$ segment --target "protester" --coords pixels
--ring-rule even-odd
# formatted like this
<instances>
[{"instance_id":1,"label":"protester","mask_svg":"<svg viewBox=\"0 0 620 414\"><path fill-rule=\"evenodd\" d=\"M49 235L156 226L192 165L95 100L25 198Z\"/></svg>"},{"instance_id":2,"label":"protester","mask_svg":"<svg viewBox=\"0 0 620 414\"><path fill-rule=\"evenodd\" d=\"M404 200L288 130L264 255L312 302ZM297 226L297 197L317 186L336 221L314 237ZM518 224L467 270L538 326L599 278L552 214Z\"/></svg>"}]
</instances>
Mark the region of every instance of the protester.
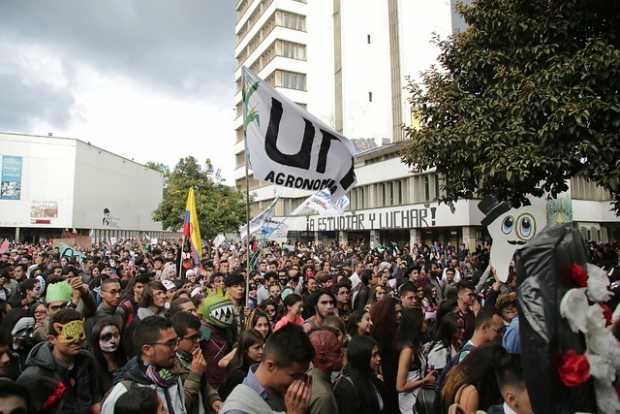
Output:
<instances>
[{"instance_id":1,"label":"protester","mask_svg":"<svg viewBox=\"0 0 620 414\"><path fill-rule=\"evenodd\" d=\"M342 375L337 380L334 386L334 394L337 402L339 414L374 414L389 413L385 409L384 397L382 391L384 386L377 375L381 366L381 358L378 343L370 336L357 336L352 338L347 348L347 364Z\"/></svg>"},{"instance_id":2,"label":"protester","mask_svg":"<svg viewBox=\"0 0 620 414\"><path fill-rule=\"evenodd\" d=\"M17 382L25 386L33 399L45 401L41 393L47 388L41 385L41 381L51 380L57 384L62 383L64 391L62 398L63 413L82 413L92 410L99 411L101 396L96 377L95 363L91 355L82 349L86 337L82 315L74 309L64 309L54 314L50 321L48 341L36 345L30 353L26 362L26 368L19 377Z\"/></svg>"},{"instance_id":3,"label":"protester","mask_svg":"<svg viewBox=\"0 0 620 414\"><path fill-rule=\"evenodd\" d=\"M349 319L347 327L347 332L349 336L349 339L355 336L362 335L371 335L373 328L373 323L369 312L365 310L357 311L352 314Z\"/></svg>"},{"instance_id":4,"label":"protester","mask_svg":"<svg viewBox=\"0 0 620 414\"><path fill-rule=\"evenodd\" d=\"M325 329L320 329L310 332L309 337L314 349L315 356L312 362L313 366L308 373L312 378L312 389L309 410L309 414L330 414L338 412L338 408L334 394L332 389L331 378L332 373L342 370L342 363L343 355L341 342L338 338L331 330Z\"/></svg>"},{"instance_id":5,"label":"protester","mask_svg":"<svg viewBox=\"0 0 620 414\"><path fill-rule=\"evenodd\" d=\"M25 387L14 382L6 378L0 378L0 413L5 414L27 414L31 412L30 396L28 391Z\"/></svg>"},{"instance_id":6,"label":"protester","mask_svg":"<svg viewBox=\"0 0 620 414\"><path fill-rule=\"evenodd\" d=\"M227 398L221 410L221 414L260 414L273 411L285 411L289 414L305 414L309 404L311 395L311 387L305 375L310 363L314 357L314 350L310 341L301 328L294 324L288 324L278 331L273 333L267 341L261 363L254 369L250 369L242 384L238 385Z\"/></svg>"},{"instance_id":7,"label":"protester","mask_svg":"<svg viewBox=\"0 0 620 414\"><path fill-rule=\"evenodd\" d=\"M179 342L179 338L176 333L172 324L168 319L153 315L144 318L137 326L135 332L135 345L139 352L137 356L129 360L117 377L117 381L103 402L101 412L105 414L114 414L117 400L134 387L139 386L155 389L161 401L165 403L166 408L169 414L177 414L186 413L184 390L181 378L169 371L174 367L176 358L176 350Z\"/></svg>"},{"instance_id":8,"label":"protester","mask_svg":"<svg viewBox=\"0 0 620 414\"><path fill-rule=\"evenodd\" d=\"M220 394L224 400L237 385L241 384L248 373L250 367L261 362L263 354L263 349L265 341L264 337L258 332L254 330L249 330L242 333L233 358L230 364L230 372L225 383L220 388Z\"/></svg>"},{"instance_id":9,"label":"protester","mask_svg":"<svg viewBox=\"0 0 620 414\"><path fill-rule=\"evenodd\" d=\"M98 319L94 324L90 338L90 347L94 357L100 395L104 395L112 388L113 378L116 373L123 367L127 360L122 343L123 339L121 335L122 331L119 318L112 316L106 316Z\"/></svg>"},{"instance_id":10,"label":"protester","mask_svg":"<svg viewBox=\"0 0 620 414\"><path fill-rule=\"evenodd\" d=\"M158 315L165 313L166 293L166 289L162 283L157 281L152 281L147 284L144 290L141 304L137 311L137 315L140 320L142 320L149 316Z\"/></svg>"},{"instance_id":11,"label":"protester","mask_svg":"<svg viewBox=\"0 0 620 414\"><path fill-rule=\"evenodd\" d=\"M315 313L304 322L304 329L307 333L314 329L320 328L325 318L330 315L334 314L335 310L335 299L332 293L326 289L315 291L312 301L311 306Z\"/></svg>"},{"instance_id":12,"label":"protester","mask_svg":"<svg viewBox=\"0 0 620 414\"><path fill-rule=\"evenodd\" d=\"M303 311L303 300L301 296L294 293L290 293L284 300L284 304L286 308L286 314L275 324L274 328L274 332L278 330L284 326L289 323L293 323L301 326L305 323L301 315Z\"/></svg>"},{"instance_id":13,"label":"protester","mask_svg":"<svg viewBox=\"0 0 620 414\"><path fill-rule=\"evenodd\" d=\"M143 387L134 387L120 397L116 403L114 413L117 414L167 414L165 405L158 396L157 392L151 388Z\"/></svg>"},{"instance_id":14,"label":"protester","mask_svg":"<svg viewBox=\"0 0 620 414\"><path fill-rule=\"evenodd\" d=\"M186 407L188 414L196 414L205 412L205 403L216 413L221 406L221 399L217 391L209 384L206 376L207 364L200 347L201 333L200 335L201 321L197 316L187 312L179 311L171 318L174 329L179 339L177 347L175 368L173 372L181 378L185 395Z\"/></svg>"}]
</instances>

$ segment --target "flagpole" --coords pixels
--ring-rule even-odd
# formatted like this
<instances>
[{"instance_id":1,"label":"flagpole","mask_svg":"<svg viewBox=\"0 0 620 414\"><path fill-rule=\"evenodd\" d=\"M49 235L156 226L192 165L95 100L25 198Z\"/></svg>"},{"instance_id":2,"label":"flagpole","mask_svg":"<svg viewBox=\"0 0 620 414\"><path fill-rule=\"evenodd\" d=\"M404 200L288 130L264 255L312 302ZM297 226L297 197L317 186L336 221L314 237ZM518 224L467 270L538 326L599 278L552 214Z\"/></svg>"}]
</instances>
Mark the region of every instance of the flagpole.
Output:
<instances>
[{"instance_id":1,"label":"flagpole","mask_svg":"<svg viewBox=\"0 0 620 414\"><path fill-rule=\"evenodd\" d=\"M246 271L245 302L245 306L247 307L249 303L249 290L250 268L250 208L249 185L249 173L248 160L249 156L247 142L246 123L245 125L246 113L246 102L242 102L243 131L244 137L244 149L245 179L246 189L245 193L246 199ZM245 98L246 82L245 75L242 69L242 100L246 99Z\"/></svg>"}]
</instances>

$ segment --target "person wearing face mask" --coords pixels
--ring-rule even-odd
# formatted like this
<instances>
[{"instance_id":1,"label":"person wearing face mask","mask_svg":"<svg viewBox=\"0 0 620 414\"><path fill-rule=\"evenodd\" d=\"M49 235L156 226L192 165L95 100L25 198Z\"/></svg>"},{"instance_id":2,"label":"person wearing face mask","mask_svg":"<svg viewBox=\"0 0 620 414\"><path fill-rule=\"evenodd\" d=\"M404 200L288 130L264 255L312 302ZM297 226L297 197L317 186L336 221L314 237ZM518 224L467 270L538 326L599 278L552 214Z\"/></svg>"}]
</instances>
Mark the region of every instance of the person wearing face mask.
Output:
<instances>
[{"instance_id":1,"label":"person wearing face mask","mask_svg":"<svg viewBox=\"0 0 620 414\"><path fill-rule=\"evenodd\" d=\"M28 389L34 401L44 401L50 396L41 394L50 387L45 386L44 381L52 382L62 389L62 413L79 414L90 412L98 412L100 406L101 394L97 385L95 363L90 353L82 349L86 337L82 315L74 309L64 309L54 314L50 321L48 341L36 345L30 353L26 362L26 368L16 381Z\"/></svg>"},{"instance_id":2,"label":"person wearing face mask","mask_svg":"<svg viewBox=\"0 0 620 414\"><path fill-rule=\"evenodd\" d=\"M115 373L126 363L126 357L121 342L121 327L118 318L111 316L101 318L93 325L92 333L89 337L91 349L95 358L95 364L101 395L103 395L111 389Z\"/></svg>"}]
</instances>

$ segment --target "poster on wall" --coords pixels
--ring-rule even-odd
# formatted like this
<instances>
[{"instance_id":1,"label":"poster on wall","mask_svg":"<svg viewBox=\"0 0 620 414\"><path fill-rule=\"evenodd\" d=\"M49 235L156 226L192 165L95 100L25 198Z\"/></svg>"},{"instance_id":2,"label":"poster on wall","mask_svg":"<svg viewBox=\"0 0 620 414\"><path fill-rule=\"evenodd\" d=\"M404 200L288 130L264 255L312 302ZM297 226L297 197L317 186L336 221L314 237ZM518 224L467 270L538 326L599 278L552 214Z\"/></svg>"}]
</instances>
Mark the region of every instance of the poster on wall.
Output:
<instances>
[{"instance_id":1,"label":"poster on wall","mask_svg":"<svg viewBox=\"0 0 620 414\"><path fill-rule=\"evenodd\" d=\"M31 204L31 212L30 216L34 219L39 218L58 218L58 203L55 201L33 201Z\"/></svg>"},{"instance_id":2,"label":"poster on wall","mask_svg":"<svg viewBox=\"0 0 620 414\"><path fill-rule=\"evenodd\" d=\"M22 157L16 156L1 156L0 200L20 200L21 196L22 161Z\"/></svg>"}]
</instances>

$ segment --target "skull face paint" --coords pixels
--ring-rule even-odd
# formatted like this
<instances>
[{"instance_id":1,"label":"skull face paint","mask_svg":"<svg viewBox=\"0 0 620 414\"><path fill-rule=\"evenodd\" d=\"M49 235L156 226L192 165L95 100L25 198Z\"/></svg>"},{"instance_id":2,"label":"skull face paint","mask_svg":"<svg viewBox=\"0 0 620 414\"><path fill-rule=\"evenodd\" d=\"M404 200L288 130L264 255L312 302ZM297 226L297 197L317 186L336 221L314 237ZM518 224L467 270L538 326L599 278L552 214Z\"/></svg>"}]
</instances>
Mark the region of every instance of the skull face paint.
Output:
<instances>
[{"instance_id":1,"label":"skull face paint","mask_svg":"<svg viewBox=\"0 0 620 414\"><path fill-rule=\"evenodd\" d=\"M109 353L113 353L118 349L120 341L120 334L118 328L114 325L108 325L103 327L99 335L99 346L102 352Z\"/></svg>"},{"instance_id":2,"label":"skull face paint","mask_svg":"<svg viewBox=\"0 0 620 414\"><path fill-rule=\"evenodd\" d=\"M74 320L63 325L59 323L55 323L54 326L55 331L58 333L58 339L61 343L70 344L75 344L80 343L84 341L86 337L84 328L84 324L83 320Z\"/></svg>"}]
</instances>

